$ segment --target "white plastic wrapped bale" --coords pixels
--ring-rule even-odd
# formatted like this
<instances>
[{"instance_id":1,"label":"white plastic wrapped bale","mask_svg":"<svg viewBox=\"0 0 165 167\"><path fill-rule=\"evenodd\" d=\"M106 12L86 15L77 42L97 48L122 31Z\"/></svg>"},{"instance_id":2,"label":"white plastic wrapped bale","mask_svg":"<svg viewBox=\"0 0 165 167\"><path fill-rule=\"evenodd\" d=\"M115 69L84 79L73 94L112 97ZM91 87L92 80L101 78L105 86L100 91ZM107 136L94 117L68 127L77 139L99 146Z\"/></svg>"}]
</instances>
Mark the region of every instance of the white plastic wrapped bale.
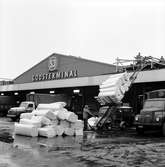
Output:
<instances>
[{"instance_id":1,"label":"white plastic wrapped bale","mask_svg":"<svg viewBox=\"0 0 165 167\"><path fill-rule=\"evenodd\" d=\"M38 129L39 136L41 136L49 138L55 137L56 135L54 128L51 126L46 126Z\"/></svg>"},{"instance_id":2,"label":"white plastic wrapped bale","mask_svg":"<svg viewBox=\"0 0 165 167\"><path fill-rule=\"evenodd\" d=\"M34 114L32 113L23 113L20 115L20 119L24 119L22 118L27 119L31 119Z\"/></svg>"},{"instance_id":3,"label":"white plastic wrapped bale","mask_svg":"<svg viewBox=\"0 0 165 167\"><path fill-rule=\"evenodd\" d=\"M62 136L64 133L64 128L62 126L58 125L57 127L56 125L56 131L58 136Z\"/></svg>"},{"instance_id":4,"label":"white plastic wrapped bale","mask_svg":"<svg viewBox=\"0 0 165 167\"><path fill-rule=\"evenodd\" d=\"M99 118L97 117L92 117L88 119L88 124L92 127L96 127L96 125L99 120Z\"/></svg>"},{"instance_id":5,"label":"white plastic wrapped bale","mask_svg":"<svg viewBox=\"0 0 165 167\"><path fill-rule=\"evenodd\" d=\"M55 116L60 120L65 120L66 116L67 111L68 113L67 109L63 108L64 109L57 110L54 112Z\"/></svg>"},{"instance_id":6,"label":"white plastic wrapped bale","mask_svg":"<svg viewBox=\"0 0 165 167\"><path fill-rule=\"evenodd\" d=\"M23 135L33 137L37 137L38 135L38 128L36 126L32 125L25 124L15 123L14 132L16 135Z\"/></svg>"},{"instance_id":7,"label":"white plastic wrapped bale","mask_svg":"<svg viewBox=\"0 0 165 167\"><path fill-rule=\"evenodd\" d=\"M59 125L60 121L57 119L55 120L53 120L51 121L52 125L56 126Z\"/></svg>"},{"instance_id":8,"label":"white plastic wrapped bale","mask_svg":"<svg viewBox=\"0 0 165 167\"><path fill-rule=\"evenodd\" d=\"M58 110L63 108L67 105L66 104L65 102L56 102L54 103L50 103L51 107L56 110Z\"/></svg>"},{"instance_id":9,"label":"white plastic wrapped bale","mask_svg":"<svg viewBox=\"0 0 165 167\"><path fill-rule=\"evenodd\" d=\"M108 96L114 101L112 102L117 102L121 100L123 97L123 93L121 92L122 91L117 88L115 89L114 87L114 91L100 92L98 96L101 98L102 97Z\"/></svg>"},{"instance_id":10,"label":"white plastic wrapped bale","mask_svg":"<svg viewBox=\"0 0 165 167\"><path fill-rule=\"evenodd\" d=\"M125 83L128 79L128 75L126 71L125 73L116 74L112 75L100 85L108 85L114 82L118 82L119 80L120 84L121 84Z\"/></svg>"},{"instance_id":11,"label":"white plastic wrapped bale","mask_svg":"<svg viewBox=\"0 0 165 167\"><path fill-rule=\"evenodd\" d=\"M40 104L37 106L37 110L42 110L44 109L55 110L53 111L58 110L64 108L66 105L66 103L64 102L57 102L53 103L45 104Z\"/></svg>"},{"instance_id":12,"label":"white plastic wrapped bale","mask_svg":"<svg viewBox=\"0 0 165 167\"><path fill-rule=\"evenodd\" d=\"M37 127L38 128L42 127L41 126L41 121L35 121L27 119L20 119L19 123L22 124L32 125Z\"/></svg>"},{"instance_id":13,"label":"white plastic wrapped bale","mask_svg":"<svg viewBox=\"0 0 165 167\"><path fill-rule=\"evenodd\" d=\"M52 123L52 121L46 117L44 116L36 116L34 115L31 119L31 121L38 122L42 123L41 124L41 126L45 126L53 124Z\"/></svg>"},{"instance_id":14,"label":"white plastic wrapped bale","mask_svg":"<svg viewBox=\"0 0 165 167\"><path fill-rule=\"evenodd\" d=\"M34 110L32 113L37 116L44 116L51 120L57 119L56 118L56 116L53 111L49 110L50 109L47 109L43 110Z\"/></svg>"},{"instance_id":15,"label":"white plastic wrapped bale","mask_svg":"<svg viewBox=\"0 0 165 167\"><path fill-rule=\"evenodd\" d=\"M39 103L36 109L37 110L53 110L50 105L51 104L47 104L41 103L40 105Z\"/></svg>"},{"instance_id":16,"label":"white plastic wrapped bale","mask_svg":"<svg viewBox=\"0 0 165 167\"><path fill-rule=\"evenodd\" d=\"M82 136L83 134L83 129L75 129L75 132L74 132L76 136Z\"/></svg>"},{"instance_id":17,"label":"white plastic wrapped bale","mask_svg":"<svg viewBox=\"0 0 165 167\"><path fill-rule=\"evenodd\" d=\"M69 111L65 113L65 119L70 122L76 122L78 120L78 116L74 113Z\"/></svg>"},{"instance_id":18,"label":"white plastic wrapped bale","mask_svg":"<svg viewBox=\"0 0 165 167\"><path fill-rule=\"evenodd\" d=\"M61 125L64 129L67 128L71 127L70 123L71 125L71 123L66 120L61 120L60 123L60 127Z\"/></svg>"},{"instance_id":19,"label":"white plastic wrapped bale","mask_svg":"<svg viewBox=\"0 0 165 167\"><path fill-rule=\"evenodd\" d=\"M84 122L81 120L77 120L76 122L72 123L71 124L71 128L75 129L76 130L83 129L84 127Z\"/></svg>"},{"instance_id":20,"label":"white plastic wrapped bale","mask_svg":"<svg viewBox=\"0 0 165 167\"><path fill-rule=\"evenodd\" d=\"M114 87L118 87L122 86L128 82L130 82L129 79L128 74L127 73L124 73L120 74L116 74L111 76L105 81L100 85L100 89Z\"/></svg>"},{"instance_id":21,"label":"white plastic wrapped bale","mask_svg":"<svg viewBox=\"0 0 165 167\"><path fill-rule=\"evenodd\" d=\"M112 92L117 91L115 92L120 91L120 93L122 93L120 89L122 87L120 86L115 86L111 87L103 88L100 89L100 93Z\"/></svg>"},{"instance_id":22,"label":"white plastic wrapped bale","mask_svg":"<svg viewBox=\"0 0 165 167\"><path fill-rule=\"evenodd\" d=\"M116 78L114 79L109 79L107 82L103 83L99 86L100 88L100 89L114 87L119 86L123 84L124 84L121 79Z\"/></svg>"},{"instance_id":23,"label":"white plastic wrapped bale","mask_svg":"<svg viewBox=\"0 0 165 167\"><path fill-rule=\"evenodd\" d=\"M65 128L64 130L64 134L68 136L73 136L74 134L74 129L72 128Z\"/></svg>"}]
</instances>

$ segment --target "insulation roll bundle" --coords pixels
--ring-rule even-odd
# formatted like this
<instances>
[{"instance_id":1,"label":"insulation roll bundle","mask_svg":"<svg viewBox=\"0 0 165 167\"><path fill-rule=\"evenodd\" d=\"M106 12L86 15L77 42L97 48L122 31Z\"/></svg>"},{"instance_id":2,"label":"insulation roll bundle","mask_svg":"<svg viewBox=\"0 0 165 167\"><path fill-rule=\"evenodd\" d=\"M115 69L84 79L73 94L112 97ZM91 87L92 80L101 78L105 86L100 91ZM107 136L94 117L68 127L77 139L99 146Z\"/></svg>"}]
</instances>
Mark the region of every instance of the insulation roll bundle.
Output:
<instances>
[{"instance_id":1,"label":"insulation roll bundle","mask_svg":"<svg viewBox=\"0 0 165 167\"><path fill-rule=\"evenodd\" d=\"M53 103L50 103L50 105L53 109L58 110L64 108L66 106L66 102L57 102Z\"/></svg>"},{"instance_id":2,"label":"insulation roll bundle","mask_svg":"<svg viewBox=\"0 0 165 167\"><path fill-rule=\"evenodd\" d=\"M102 104L113 103L120 103L122 99L123 98L126 91L128 91L129 87L131 83L130 84L129 76L127 72L123 73L117 74L112 75L105 81L100 85L100 91L98 95L98 102Z\"/></svg>"},{"instance_id":3,"label":"insulation roll bundle","mask_svg":"<svg viewBox=\"0 0 165 167\"><path fill-rule=\"evenodd\" d=\"M105 88L114 87L118 85L122 85L123 83L123 81L122 80L117 78L113 79L114 78L109 78L108 81L104 82L99 86L101 89Z\"/></svg>"},{"instance_id":4,"label":"insulation roll bundle","mask_svg":"<svg viewBox=\"0 0 165 167\"><path fill-rule=\"evenodd\" d=\"M22 118L27 119L31 119L34 114L32 113L23 113L20 115L20 119L24 119Z\"/></svg>"},{"instance_id":5,"label":"insulation roll bundle","mask_svg":"<svg viewBox=\"0 0 165 167\"><path fill-rule=\"evenodd\" d=\"M27 119L20 119L20 122L18 123L28 125L32 125L38 128L42 127L41 126L41 121L35 121Z\"/></svg>"},{"instance_id":6,"label":"insulation roll bundle","mask_svg":"<svg viewBox=\"0 0 165 167\"><path fill-rule=\"evenodd\" d=\"M61 120L60 122L60 126L62 126L65 130L65 128L69 128L71 125L69 124L71 123L65 120Z\"/></svg>"},{"instance_id":7,"label":"insulation roll bundle","mask_svg":"<svg viewBox=\"0 0 165 167\"><path fill-rule=\"evenodd\" d=\"M58 110L64 108L66 105L66 103L64 102L57 102L53 103L45 104L40 104L37 106L37 110L42 110L44 109L55 110L53 111Z\"/></svg>"},{"instance_id":8,"label":"insulation roll bundle","mask_svg":"<svg viewBox=\"0 0 165 167\"><path fill-rule=\"evenodd\" d=\"M32 125L25 124L15 123L15 126L14 133L18 135L22 135L34 137L38 136L38 128L36 126Z\"/></svg>"},{"instance_id":9,"label":"insulation roll bundle","mask_svg":"<svg viewBox=\"0 0 165 167\"><path fill-rule=\"evenodd\" d=\"M55 116L60 120L65 120L66 116L67 111L68 113L67 109L63 108L63 109L58 110L54 112Z\"/></svg>"},{"instance_id":10,"label":"insulation roll bundle","mask_svg":"<svg viewBox=\"0 0 165 167\"><path fill-rule=\"evenodd\" d=\"M115 90L113 91L108 91L110 92L106 91L108 92L103 92L99 93L99 97L103 97L104 101L111 103L110 99L113 101L111 102L115 102L113 103L120 101L123 97L123 95L121 91L119 90ZM109 98L106 98L107 95Z\"/></svg>"},{"instance_id":11,"label":"insulation roll bundle","mask_svg":"<svg viewBox=\"0 0 165 167\"><path fill-rule=\"evenodd\" d=\"M64 128L63 127L58 125L57 127L56 125L56 131L58 136L62 136L64 133Z\"/></svg>"},{"instance_id":12,"label":"insulation roll bundle","mask_svg":"<svg viewBox=\"0 0 165 167\"><path fill-rule=\"evenodd\" d=\"M44 126L46 127L39 128L38 131L39 136L48 137L46 138L51 138L55 136L56 136L56 132L52 126Z\"/></svg>"},{"instance_id":13,"label":"insulation roll bundle","mask_svg":"<svg viewBox=\"0 0 165 167\"><path fill-rule=\"evenodd\" d=\"M41 126L45 126L53 124L52 123L52 121L46 117L44 116L33 116L31 119L31 121L38 122L42 123L41 124Z\"/></svg>"},{"instance_id":14,"label":"insulation roll bundle","mask_svg":"<svg viewBox=\"0 0 165 167\"><path fill-rule=\"evenodd\" d=\"M74 134L74 129L72 128L65 128L64 130L64 134L68 136L73 136Z\"/></svg>"},{"instance_id":15,"label":"insulation roll bundle","mask_svg":"<svg viewBox=\"0 0 165 167\"><path fill-rule=\"evenodd\" d=\"M81 120L77 120L76 122L72 123L71 122L71 127L76 130L83 129L84 127L84 122Z\"/></svg>"},{"instance_id":16,"label":"insulation roll bundle","mask_svg":"<svg viewBox=\"0 0 165 167\"><path fill-rule=\"evenodd\" d=\"M56 118L56 116L53 111L49 110L50 109L46 109L42 110L34 110L32 113L37 116L44 116L51 120L57 119Z\"/></svg>"},{"instance_id":17,"label":"insulation roll bundle","mask_svg":"<svg viewBox=\"0 0 165 167\"><path fill-rule=\"evenodd\" d=\"M70 122L76 122L78 119L78 117L75 113L71 112L70 113L69 111L65 113L65 119Z\"/></svg>"},{"instance_id":18,"label":"insulation roll bundle","mask_svg":"<svg viewBox=\"0 0 165 167\"><path fill-rule=\"evenodd\" d=\"M112 86L114 87L101 88L100 90L100 94L101 94L109 92L110 94L110 92L114 92L115 90L115 93L122 93L120 88L122 87Z\"/></svg>"},{"instance_id":19,"label":"insulation roll bundle","mask_svg":"<svg viewBox=\"0 0 165 167\"><path fill-rule=\"evenodd\" d=\"M60 121L57 119L55 120L53 120L51 121L52 125L56 126L59 125Z\"/></svg>"},{"instance_id":20,"label":"insulation roll bundle","mask_svg":"<svg viewBox=\"0 0 165 167\"><path fill-rule=\"evenodd\" d=\"M75 129L75 135L78 136L82 136L83 134L83 129Z\"/></svg>"},{"instance_id":21,"label":"insulation roll bundle","mask_svg":"<svg viewBox=\"0 0 165 167\"><path fill-rule=\"evenodd\" d=\"M97 123L99 120L99 118L97 117L92 117L88 119L88 123L91 127L95 127Z\"/></svg>"}]
</instances>

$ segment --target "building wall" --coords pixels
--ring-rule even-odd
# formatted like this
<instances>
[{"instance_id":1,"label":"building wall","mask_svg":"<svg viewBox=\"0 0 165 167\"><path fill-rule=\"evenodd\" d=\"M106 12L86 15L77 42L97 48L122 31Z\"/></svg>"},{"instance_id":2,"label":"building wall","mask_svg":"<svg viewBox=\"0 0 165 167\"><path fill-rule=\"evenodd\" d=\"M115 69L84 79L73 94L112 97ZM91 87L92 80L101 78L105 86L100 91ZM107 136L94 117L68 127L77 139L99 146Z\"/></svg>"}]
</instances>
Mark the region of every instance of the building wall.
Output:
<instances>
[{"instance_id":1,"label":"building wall","mask_svg":"<svg viewBox=\"0 0 165 167\"><path fill-rule=\"evenodd\" d=\"M97 62L84 59L71 56L66 56L58 54L54 54L50 56L42 61L38 64L33 67L19 76L14 80L14 83L18 84L23 83L28 83L33 82L32 79L33 75L44 74L49 74L50 72L48 68L49 60L49 58L53 56L57 58L56 65L57 66L55 72L61 72L76 71L76 76L72 76L75 77L82 77L95 76L112 73L115 73L116 69L117 68L113 65L102 63ZM49 80L48 78L47 80Z\"/></svg>"}]
</instances>

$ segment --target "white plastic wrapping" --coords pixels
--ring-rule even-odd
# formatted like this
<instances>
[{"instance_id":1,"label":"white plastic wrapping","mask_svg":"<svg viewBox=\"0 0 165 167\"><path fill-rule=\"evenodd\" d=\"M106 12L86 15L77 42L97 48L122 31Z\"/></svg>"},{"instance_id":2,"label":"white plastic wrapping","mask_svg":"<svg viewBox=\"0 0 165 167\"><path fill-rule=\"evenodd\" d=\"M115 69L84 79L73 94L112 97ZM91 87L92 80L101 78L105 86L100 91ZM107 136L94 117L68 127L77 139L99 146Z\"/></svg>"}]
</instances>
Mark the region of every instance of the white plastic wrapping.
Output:
<instances>
[{"instance_id":1,"label":"white plastic wrapping","mask_svg":"<svg viewBox=\"0 0 165 167\"><path fill-rule=\"evenodd\" d=\"M72 128L65 128L64 130L64 134L68 136L73 136L74 134L74 129Z\"/></svg>"},{"instance_id":2,"label":"white plastic wrapping","mask_svg":"<svg viewBox=\"0 0 165 167\"><path fill-rule=\"evenodd\" d=\"M58 136L62 136L64 133L64 128L63 127L58 125L57 127L56 125L56 131Z\"/></svg>"},{"instance_id":3,"label":"white plastic wrapping","mask_svg":"<svg viewBox=\"0 0 165 167\"><path fill-rule=\"evenodd\" d=\"M42 110L44 109L55 110L53 111L58 110L63 108L67 105L66 104L65 102L54 102L56 103L52 103L46 104L42 103L37 106L37 110Z\"/></svg>"},{"instance_id":4,"label":"white plastic wrapping","mask_svg":"<svg viewBox=\"0 0 165 167\"><path fill-rule=\"evenodd\" d=\"M31 119L34 114L32 113L23 113L20 115L20 119L24 119L23 118L27 119Z\"/></svg>"},{"instance_id":5,"label":"white plastic wrapping","mask_svg":"<svg viewBox=\"0 0 165 167\"><path fill-rule=\"evenodd\" d=\"M69 128L70 126L70 122L69 122L65 120L61 120L60 122L60 126L62 126L65 130L65 128Z\"/></svg>"},{"instance_id":6,"label":"white plastic wrapping","mask_svg":"<svg viewBox=\"0 0 165 167\"><path fill-rule=\"evenodd\" d=\"M83 134L83 129L75 129L75 132L74 132L76 136L82 136Z\"/></svg>"},{"instance_id":7,"label":"white plastic wrapping","mask_svg":"<svg viewBox=\"0 0 165 167\"><path fill-rule=\"evenodd\" d=\"M76 130L81 129L85 128L84 127L84 122L82 120L78 120L74 123L71 123L71 127Z\"/></svg>"},{"instance_id":8,"label":"white plastic wrapping","mask_svg":"<svg viewBox=\"0 0 165 167\"><path fill-rule=\"evenodd\" d=\"M65 119L70 122L76 122L78 119L78 117L75 113L71 112L70 113L69 111L65 113Z\"/></svg>"},{"instance_id":9,"label":"white plastic wrapping","mask_svg":"<svg viewBox=\"0 0 165 167\"><path fill-rule=\"evenodd\" d=\"M35 121L27 119L20 119L20 122L18 123L28 125L32 125L38 128L42 127L41 126L41 121Z\"/></svg>"},{"instance_id":10,"label":"white plastic wrapping","mask_svg":"<svg viewBox=\"0 0 165 167\"><path fill-rule=\"evenodd\" d=\"M32 113L35 115L40 116L44 116L51 120L57 119L56 118L56 116L53 111L52 111L48 109L43 109L45 110L34 110Z\"/></svg>"},{"instance_id":11,"label":"white plastic wrapping","mask_svg":"<svg viewBox=\"0 0 165 167\"><path fill-rule=\"evenodd\" d=\"M54 112L55 116L60 120L65 120L66 116L67 111L68 113L67 109L63 108Z\"/></svg>"},{"instance_id":12,"label":"white plastic wrapping","mask_svg":"<svg viewBox=\"0 0 165 167\"><path fill-rule=\"evenodd\" d=\"M130 84L129 76L127 72L123 73L117 74L112 75L105 81L100 85L100 91L98 95L98 100L101 104L112 103L120 103L122 99L123 98L126 91L128 91L129 87L131 83Z\"/></svg>"},{"instance_id":13,"label":"white plastic wrapping","mask_svg":"<svg viewBox=\"0 0 165 167\"><path fill-rule=\"evenodd\" d=\"M97 117L92 117L88 119L88 123L91 127L95 127L97 123L99 120L99 118Z\"/></svg>"},{"instance_id":14,"label":"white plastic wrapping","mask_svg":"<svg viewBox=\"0 0 165 167\"><path fill-rule=\"evenodd\" d=\"M44 127L38 129L39 136L48 137L46 138L51 138L56 136L56 133L54 132L56 132L52 126L48 126Z\"/></svg>"},{"instance_id":15,"label":"white plastic wrapping","mask_svg":"<svg viewBox=\"0 0 165 167\"><path fill-rule=\"evenodd\" d=\"M34 116L30 119L35 122L40 122L41 124L41 126L45 126L53 124L52 123L52 121L51 120L44 116Z\"/></svg>"},{"instance_id":16,"label":"white plastic wrapping","mask_svg":"<svg viewBox=\"0 0 165 167\"><path fill-rule=\"evenodd\" d=\"M32 125L25 124L15 123L14 133L17 135L23 135L33 137L37 137L38 135L38 128L36 126Z\"/></svg>"}]
</instances>

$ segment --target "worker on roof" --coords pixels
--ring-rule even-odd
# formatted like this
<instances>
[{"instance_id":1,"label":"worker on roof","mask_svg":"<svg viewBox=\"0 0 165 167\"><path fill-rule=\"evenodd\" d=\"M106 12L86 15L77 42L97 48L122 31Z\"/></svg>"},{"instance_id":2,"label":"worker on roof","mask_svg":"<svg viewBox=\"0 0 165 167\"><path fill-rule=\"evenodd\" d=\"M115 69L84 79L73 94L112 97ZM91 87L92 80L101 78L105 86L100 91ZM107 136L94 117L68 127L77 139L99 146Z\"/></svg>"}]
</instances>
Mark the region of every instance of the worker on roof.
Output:
<instances>
[{"instance_id":1,"label":"worker on roof","mask_svg":"<svg viewBox=\"0 0 165 167\"><path fill-rule=\"evenodd\" d=\"M163 56L161 56L160 61L160 63L165 63L165 60Z\"/></svg>"}]
</instances>

